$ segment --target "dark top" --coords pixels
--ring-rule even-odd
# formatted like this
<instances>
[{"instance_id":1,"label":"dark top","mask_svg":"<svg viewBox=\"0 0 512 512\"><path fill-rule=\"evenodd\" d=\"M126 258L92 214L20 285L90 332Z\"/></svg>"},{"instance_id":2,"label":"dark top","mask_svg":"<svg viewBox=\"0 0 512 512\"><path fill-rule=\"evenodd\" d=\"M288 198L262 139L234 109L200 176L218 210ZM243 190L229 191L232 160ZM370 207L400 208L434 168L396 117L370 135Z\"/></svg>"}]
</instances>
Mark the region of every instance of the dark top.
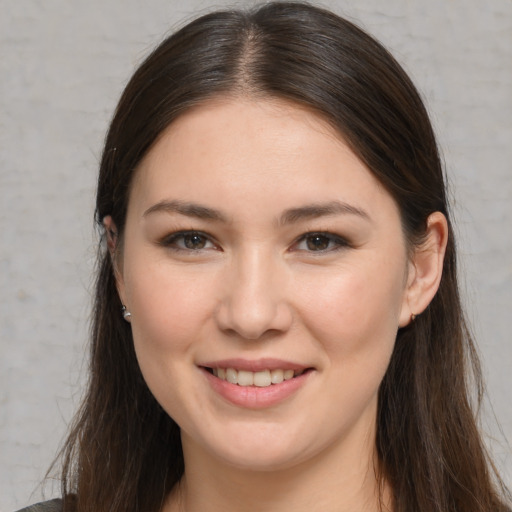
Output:
<instances>
[{"instance_id":1,"label":"dark top","mask_svg":"<svg viewBox=\"0 0 512 512\"><path fill-rule=\"evenodd\" d=\"M62 499L54 499L52 500L43 502L29 506L18 511L19 512L62 512Z\"/></svg>"},{"instance_id":2,"label":"dark top","mask_svg":"<svg viewBox=\"0 0 512 512\"><path fill-rule=\"evenodd\" d=\"M16 512L62 512L62 499L52 499L54 500L47 501L32 505ZM504 508L502 512L512 512L512 509L508 509Z\"/></svg>"}]
</instances>

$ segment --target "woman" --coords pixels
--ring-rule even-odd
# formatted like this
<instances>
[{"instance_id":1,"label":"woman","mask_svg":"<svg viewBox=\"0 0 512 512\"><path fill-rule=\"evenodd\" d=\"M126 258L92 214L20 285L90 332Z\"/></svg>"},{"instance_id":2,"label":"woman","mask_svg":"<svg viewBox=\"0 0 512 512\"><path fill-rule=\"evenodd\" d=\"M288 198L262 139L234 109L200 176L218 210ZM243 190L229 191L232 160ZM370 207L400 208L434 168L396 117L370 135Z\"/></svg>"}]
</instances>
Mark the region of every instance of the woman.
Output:
<instances>
[{"instance_id":1,"label":"woman","mask_svg":"<svg viewBox=\"0 0 512 512\"><path fill-rule=\"evenodd\" d=\"M326 511L506 511L502 488L486 454L472 413L469 370L480 394L478 361L464 322L457 289L455 247L436 142L424 106L408 77L385 49L358 28L331 13L305 4L276 2L248 12L218 12L199 18L163 42L138 69L123 93L106 140L98 184L96 219L104 229L106 243L100 254L92 342L89 389L63 451L63 502L49 505L67 511L321 510Z\"/></svg>"}]
</instances>

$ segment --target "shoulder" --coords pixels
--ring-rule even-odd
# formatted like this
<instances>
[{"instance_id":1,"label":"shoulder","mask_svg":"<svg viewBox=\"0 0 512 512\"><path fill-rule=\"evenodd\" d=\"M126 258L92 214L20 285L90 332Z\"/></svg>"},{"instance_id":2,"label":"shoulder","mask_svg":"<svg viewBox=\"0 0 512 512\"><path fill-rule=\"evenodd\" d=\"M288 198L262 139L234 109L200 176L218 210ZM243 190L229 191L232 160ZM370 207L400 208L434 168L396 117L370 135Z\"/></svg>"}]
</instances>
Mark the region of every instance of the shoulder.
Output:
<instances>
[{"instance_id":1,"label":"shoulder","mask_svg":"<svg viewBox=\"0 0 512 512\"><path fill-rule=\"evenodd\" d=\"M62 512L62 499L54 499L52 500L43 502L29 506L18 511L19 512Z\"/></svg>"}]
</instances>

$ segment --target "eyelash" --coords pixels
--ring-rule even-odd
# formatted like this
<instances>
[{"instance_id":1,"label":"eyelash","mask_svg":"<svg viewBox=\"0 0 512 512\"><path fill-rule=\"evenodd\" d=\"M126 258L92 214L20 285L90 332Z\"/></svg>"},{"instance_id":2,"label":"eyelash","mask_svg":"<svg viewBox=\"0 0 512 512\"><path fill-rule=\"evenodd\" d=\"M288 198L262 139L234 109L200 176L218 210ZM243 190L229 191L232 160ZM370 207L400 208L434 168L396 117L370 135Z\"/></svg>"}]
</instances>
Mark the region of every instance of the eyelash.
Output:
<instances>
[{"instance_id":1,"label":"eyelash","mask_svg":"<svg viewBox=\"0 0 512 512\"><path fill-rule=\"evenodd\" d=\"M344 249L351 246L348 241L338 235L328 232L310 232L303 235L297 239L292 246L294 251L303 251L313 253L318 253L323 254ZM315 238L327 241L327 247L315 250L309 248L303 249L297 247L302 243L307 243Z\"/></svg>"},{"instance_id":2,"label":"eyelash","mask_svg":"<svg viewBox=\"0 0 512 512\"><path fill-rule=\"evenodd\" d=\"M167 236L160 241L160 245L175 251L194 252L200 252L200 251L218 247L217 245L210 236L200 231L192 230L187 231L180 231ZM207 247L193 248L184 246L181 247L178 245L180 240L185 245L187 237L197 237L204 241L205 244L211 244L213 247Z\"/></svg>"},{"instance_id":3,"label":"eyelash","mask_svg":"<svg viewBox=\"0 0 512 512\"><path fill-rule=\"evenodd\" d=\"M300 236L292 245L291 251L300 251L323 254L343 249L350 247L349 242L338 235L328 232L323 232L319 231L306 233ZM167 236L160 241L160 245L175 251L194 252L198 252L215 248L219 246L213 241L211 236L203 232L194 230L188 231L180 231ZM205 244L200 248L186 247L187 237L196 237ZM315 238L319 241L328 244L324 247L321 247L316 250L311 247L299 248L302 243L308 244L308 242L312 242ZM204 247L209 244L211 244L211 247ZM180 241L184 246L180 247Z\"/></svg>"}]
</instances>

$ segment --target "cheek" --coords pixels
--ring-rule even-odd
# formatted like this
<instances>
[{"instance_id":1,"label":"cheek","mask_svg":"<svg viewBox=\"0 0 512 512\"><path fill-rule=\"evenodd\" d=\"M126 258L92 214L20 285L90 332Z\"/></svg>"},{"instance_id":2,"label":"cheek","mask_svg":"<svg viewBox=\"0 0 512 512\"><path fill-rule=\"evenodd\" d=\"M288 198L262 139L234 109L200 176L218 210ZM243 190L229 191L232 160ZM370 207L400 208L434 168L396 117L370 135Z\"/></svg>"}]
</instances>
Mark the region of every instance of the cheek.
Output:
<instances>
[{"instance_id":1,"label":"cheek","mask_svg":"<svg viewBox=\"0 0 512 512\"><path fill-rule=\"evenodd\" d=\"M142 267L135 262L130 273L130 265L126 269L126 282L127 296L132 314L132 327L137 353L150 352L160 355L186 351L194 340L198 340L198 335L206 320L212 316L214 301L213 291L215 287L215 278L202 276L200 271L191 276L183 269L174 267L164 261L145 265L143 271L134 271Z\"/></svg>"},{"instance_id":2,"label":"cheek","mask_svg":"<svg viewBox=\"0 0 512 512\"><path fill-rule=\"evenodd\" d=\"M165 263L146 264L143 271L134 271L142 267L126 265L126 289L132 315L131 323L135 350L140 369L149 388L157 400L172 418L181 418L186 395L190 398L192 391L183 387L194 361L194 351L197 347L197 341L205 337L203 333L206 319L212 317L212 291L213 283L196 275L192 277L182 270L177 271Z\"/></svg>"},{"instance_id":3,"label":"cheek","mask_svg":"<svg viewBox=\"0 0 512 512\"><path fill-rule=\"evenodd\" d=\"M398 327L398 319L403 292L401 275L391 279L388 273L372 272L367 268L365 272L360 269L329 276L324 282L320 277L302 285L310 290L309 298L303 310L303 320L324 356L323 363L329 378L329 384L324 388L326 403L337 404L330 413L333 417L332 421L347 424L354 424L363 416L369 421L376 412L377 393L388 366L394 346ZM325 286L317 286L323 281ZM362 411L367 411L368 416Z\"/></svg>"},{"instance_id":4,"label":"cheek","mask_svg":"<svg viewBox=\"0 0 512 512\"><path fill-rule=\"evenodd\" d=\"M374 264L369 263L302 280L301 296L308 298L303 302L303 320L329 353L339 355L344 361L359 360L361 364L378 365L385 359L385 365L393 347L398 327L399 318L404 292L403 274L395 262L394 267L399 270L385 268L386 264Z\"/></svg>"}]
</instances>

